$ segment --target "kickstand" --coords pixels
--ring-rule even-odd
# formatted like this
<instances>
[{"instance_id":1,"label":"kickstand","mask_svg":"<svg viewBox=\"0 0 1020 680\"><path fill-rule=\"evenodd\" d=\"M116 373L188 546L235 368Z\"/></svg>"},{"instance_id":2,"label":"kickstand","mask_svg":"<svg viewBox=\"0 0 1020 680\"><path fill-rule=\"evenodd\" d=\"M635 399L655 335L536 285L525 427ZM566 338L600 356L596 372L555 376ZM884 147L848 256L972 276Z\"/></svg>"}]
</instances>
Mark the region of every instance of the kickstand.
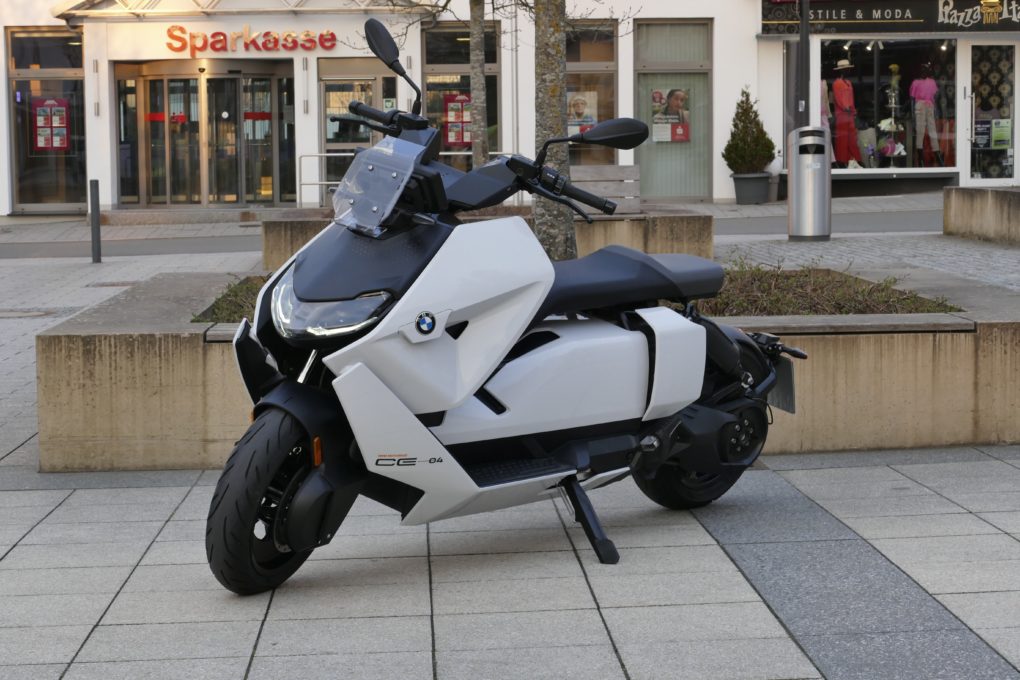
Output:
<instances>
[{"instance_id":1,"label":"kickstand","mask_svg":"<svg viewBox=\"0 0 1020 680\"><path fill-rule=\"evenodd\" d=\"M619 560L619 554L614 544L606 535L585 491L580 485L575 475L560 482L573 508L576 521L580 523L601 564L616 564Z\"/></svg>"}]
</instances>

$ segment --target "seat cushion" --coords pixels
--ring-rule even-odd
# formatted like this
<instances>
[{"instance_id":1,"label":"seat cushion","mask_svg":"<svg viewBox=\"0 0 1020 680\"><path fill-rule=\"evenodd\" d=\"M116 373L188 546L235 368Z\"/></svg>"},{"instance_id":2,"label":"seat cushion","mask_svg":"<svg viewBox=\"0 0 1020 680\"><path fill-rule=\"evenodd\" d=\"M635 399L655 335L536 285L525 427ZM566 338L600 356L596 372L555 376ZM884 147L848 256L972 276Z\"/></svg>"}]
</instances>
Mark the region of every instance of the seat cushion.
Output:
<instances>
[{"instance_id":1,"label":"seat cushion","mask_svg":"<svg viewBox=\"0 0 1020 680\"><path fill-rule=\"evenodd\" d=\"M621 306L632 303L653 302L660 299L687 300L714 296L720 290L723 279L723 269L713 262L693 256L672 254L651 256L629 248L613 245L599 250L583 258L554 263L555 277L552 288L536 316L536 321L550 315Z\"/></svg>"}]
</instances>

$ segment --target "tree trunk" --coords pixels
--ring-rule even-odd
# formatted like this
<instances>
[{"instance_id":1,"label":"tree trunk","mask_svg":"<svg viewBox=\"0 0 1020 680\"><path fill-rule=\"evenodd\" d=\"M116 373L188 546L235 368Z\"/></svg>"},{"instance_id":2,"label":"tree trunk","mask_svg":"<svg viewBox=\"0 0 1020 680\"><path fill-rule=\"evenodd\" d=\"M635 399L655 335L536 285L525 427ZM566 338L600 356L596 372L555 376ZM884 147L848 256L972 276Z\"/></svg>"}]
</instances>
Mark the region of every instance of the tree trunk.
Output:
<instances>
[{"instance_id":1,"label":"tree trunk","mask_svg":"<svg viewBox=\"0 0 1020 680\"><path fill-rule=\"evenodd\" d=\"M472 142L472 167L479 167L488 161L487 109L485 79L485 51L484 46L485 20L485 0L469 0L470 10L470 73L471 95L471 122L468 127Z\"/></svg>"},{"instance_id":2,"label":"tree trunk","mask_svg":"<svg viewBox=\"0 0 1020 680\"><path fill-rule=\"evenodd\" d=\"M567 129L566 80L566 19L565 0L534 0L535 25L536 103L536 150L541 148L547 139L566 136ZM533 212L536 234L551 258L555 260L576 258L576 245L573 226L572 212L567 207L536 197L533 206ZM566 174L569 170L567 144L558 144L551 147L545 163Z\"/></svg>"}]
</instances>

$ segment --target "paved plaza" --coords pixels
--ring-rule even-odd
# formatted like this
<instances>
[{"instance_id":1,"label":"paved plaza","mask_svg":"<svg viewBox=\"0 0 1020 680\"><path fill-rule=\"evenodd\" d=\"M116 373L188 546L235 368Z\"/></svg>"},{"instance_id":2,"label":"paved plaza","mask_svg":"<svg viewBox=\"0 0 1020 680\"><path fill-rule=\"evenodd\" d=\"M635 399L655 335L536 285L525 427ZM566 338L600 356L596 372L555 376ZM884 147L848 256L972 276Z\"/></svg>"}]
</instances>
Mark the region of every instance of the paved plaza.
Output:
<instances>
[{"instance_id":1,"label":"paved plaza","mask_svg":"<svg viewBox=\"0 0 1020 680\"><path fill-rule=\"evenodd\" d=\"M73 257L0 259L0 513L0 679L274 678L489 679L575 678L945 679L1020 679L1020 446L766 456L721 501L693 512L669 512L646 500L629 479L590 495L620 553L619 565L600 565L564 504L558 501L415 527L401 527L397 513L361 498L333 543L316 553L288 583L271 593L241 599L218 586L204 561L204 522L217 471L124 472L39 474L35 418L34 334L159 272L248 272L260 268L258 252L110 257L101 266ZM826 244L792 244L770 235L717 237L717 254L792 265L818 261L832 267L926 268L1020 291L1020 250L929 234L843 235ZM218 226L209 238L239 238L230 226Z\"/></svg>"}]
</instances>

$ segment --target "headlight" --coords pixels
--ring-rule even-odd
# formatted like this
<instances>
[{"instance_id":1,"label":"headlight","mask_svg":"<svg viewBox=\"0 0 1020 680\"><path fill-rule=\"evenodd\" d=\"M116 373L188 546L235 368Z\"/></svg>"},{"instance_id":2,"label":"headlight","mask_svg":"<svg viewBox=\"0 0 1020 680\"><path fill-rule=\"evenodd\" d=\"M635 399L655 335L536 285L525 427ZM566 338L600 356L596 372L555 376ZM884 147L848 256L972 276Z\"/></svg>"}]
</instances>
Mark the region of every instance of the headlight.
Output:
<instances>
[{"instance_id":1,"label":"headlight","mask_svg":"<svg viewBox=\"0 0 1020 680\"><path fill-rule=\"evenodd\" d=\"M278 281L272 292L272 320L277 331L283 338L324 338L353 333L378 320L376 314L390 299L390 294L383 292L367 294L352 300L321 302L303 302L295 295L293 282L293 266Z\"/></svg>"}]
</instances>

